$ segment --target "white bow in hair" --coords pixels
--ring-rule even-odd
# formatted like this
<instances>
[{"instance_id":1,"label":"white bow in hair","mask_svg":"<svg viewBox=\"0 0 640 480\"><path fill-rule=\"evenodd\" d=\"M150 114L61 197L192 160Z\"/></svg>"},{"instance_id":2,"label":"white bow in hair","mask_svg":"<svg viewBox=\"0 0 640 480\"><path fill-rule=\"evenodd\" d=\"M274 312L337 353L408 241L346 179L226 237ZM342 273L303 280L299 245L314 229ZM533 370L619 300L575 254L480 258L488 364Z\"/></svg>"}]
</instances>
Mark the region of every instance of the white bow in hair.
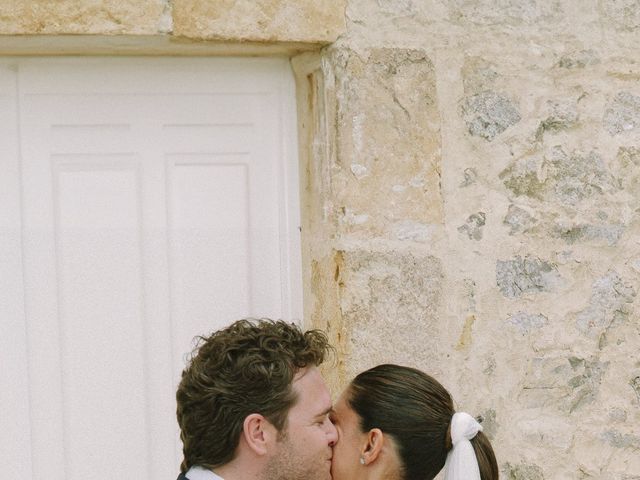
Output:
<instances>
[{"instance_id":1,"label":"white bow in hair","mask_svg":"<svg viewBox=\"0 0 640 480\"><path fill-rule=\"evenodd\" d=\"M470 442L483 427L470 415L464 412L454 413L451 422L451 438L453 447L448 453L445 465L445 480L480 480L480 472L476 456L473 447Z\"/></svg>"}]
</instances>

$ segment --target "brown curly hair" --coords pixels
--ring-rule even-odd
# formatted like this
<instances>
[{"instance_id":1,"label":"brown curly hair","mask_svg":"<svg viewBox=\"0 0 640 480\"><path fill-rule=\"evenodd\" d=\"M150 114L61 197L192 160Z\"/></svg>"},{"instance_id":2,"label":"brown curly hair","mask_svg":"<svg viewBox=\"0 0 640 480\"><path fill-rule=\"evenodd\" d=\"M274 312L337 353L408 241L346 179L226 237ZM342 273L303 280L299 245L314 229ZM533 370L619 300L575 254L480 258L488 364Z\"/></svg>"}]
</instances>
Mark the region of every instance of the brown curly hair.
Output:
<instances>
[{"instance_id":1,"label":"brown curly hair","mask_svg":"<svg viewBox=\"0 0 640 480\"><path fill-rule=\"evenodd\" d=\"M288 412L297 399L292 387L293 378L300 369L321 364L331 349L325 334L318 330L311 330L303 333L296 325L267 319L243 319L206 337L200 337L188 364L182 373L182 378L176 393L177 405L177 418L181 431L184 458L181 467L183 473L196 464L204 468L214 469L232 460L239 442L245 417L253 413L263 414L281 433L285 431Z\"/></svg>"}]
</instances>

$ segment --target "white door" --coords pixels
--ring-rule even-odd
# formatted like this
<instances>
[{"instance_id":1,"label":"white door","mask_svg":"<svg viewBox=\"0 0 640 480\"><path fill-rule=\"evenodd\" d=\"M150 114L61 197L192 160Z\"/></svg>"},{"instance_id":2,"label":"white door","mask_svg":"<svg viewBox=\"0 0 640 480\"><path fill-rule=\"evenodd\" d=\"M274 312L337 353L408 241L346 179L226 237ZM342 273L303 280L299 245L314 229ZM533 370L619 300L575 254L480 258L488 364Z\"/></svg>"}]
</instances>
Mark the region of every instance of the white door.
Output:
<instances>
[{"instance_id":1,"label":"white door","mask_svg":"<svg viewBox=\"0 0 640 480\"><path fill-rule=\"evenodd\" d=\"M175 478L181 457L175 417L175 388L194 336L209 332L239 317L258 316L293 319L301 317L294 84L286 59L29 58L0 60L0 447L3 476L10 478L85 480L89 478Z\"/></svg>"}]
</instances>

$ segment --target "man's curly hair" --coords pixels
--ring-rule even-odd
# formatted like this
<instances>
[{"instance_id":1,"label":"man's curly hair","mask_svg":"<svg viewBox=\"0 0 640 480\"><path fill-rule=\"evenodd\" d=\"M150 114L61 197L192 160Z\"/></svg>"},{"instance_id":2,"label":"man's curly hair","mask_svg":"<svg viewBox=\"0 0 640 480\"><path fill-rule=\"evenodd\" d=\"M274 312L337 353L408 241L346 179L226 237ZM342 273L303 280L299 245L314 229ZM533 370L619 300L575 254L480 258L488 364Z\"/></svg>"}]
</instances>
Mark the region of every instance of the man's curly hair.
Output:
<instances>
[{"instance_id":1,"label":"man's curly hair","mask_svg":"<svg viewBox=\"0 0 640 480\"><path fill-rule=\"evenodd\" d=\"M318 330L311 330L303 333L296 325L282 321L243 319L206 337L201 337L182 376L176 395L177 403L177 418L181 431L184 458L181 467L183 473L196 464L204 468L214 469L232 460L239 442L245 418L252 413L259 413L269 420L279 432L284 432L289 409L295 404L296 396L292 388L294 376L301 368L320 365L331 348L325 334Z\"/></svg>"}]
</instances>

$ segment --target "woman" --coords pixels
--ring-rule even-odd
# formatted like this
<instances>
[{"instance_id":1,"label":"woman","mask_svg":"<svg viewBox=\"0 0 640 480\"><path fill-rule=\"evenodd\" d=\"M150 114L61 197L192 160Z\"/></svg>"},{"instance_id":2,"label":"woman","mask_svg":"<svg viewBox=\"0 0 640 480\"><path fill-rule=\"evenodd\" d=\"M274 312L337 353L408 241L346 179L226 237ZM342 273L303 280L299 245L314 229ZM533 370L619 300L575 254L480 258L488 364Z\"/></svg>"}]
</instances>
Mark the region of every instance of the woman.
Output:
<instances>
[{"instance_id":1,"label":"woman","mask_svg":"<svg viewBox=\"0 0 640 480\"><path fill-rule=\"evenodd\" d=\"M337 403L332 417L339 434L339 440L334 449L332 468L332 480L431 480L445 467L445 480L498 480L498 468L492 448L480 425L467 413L455 413L451 395L435 379L416 369L394 365L380 365L358 375L343 393Z\"/></svg>"}]
</instances>

